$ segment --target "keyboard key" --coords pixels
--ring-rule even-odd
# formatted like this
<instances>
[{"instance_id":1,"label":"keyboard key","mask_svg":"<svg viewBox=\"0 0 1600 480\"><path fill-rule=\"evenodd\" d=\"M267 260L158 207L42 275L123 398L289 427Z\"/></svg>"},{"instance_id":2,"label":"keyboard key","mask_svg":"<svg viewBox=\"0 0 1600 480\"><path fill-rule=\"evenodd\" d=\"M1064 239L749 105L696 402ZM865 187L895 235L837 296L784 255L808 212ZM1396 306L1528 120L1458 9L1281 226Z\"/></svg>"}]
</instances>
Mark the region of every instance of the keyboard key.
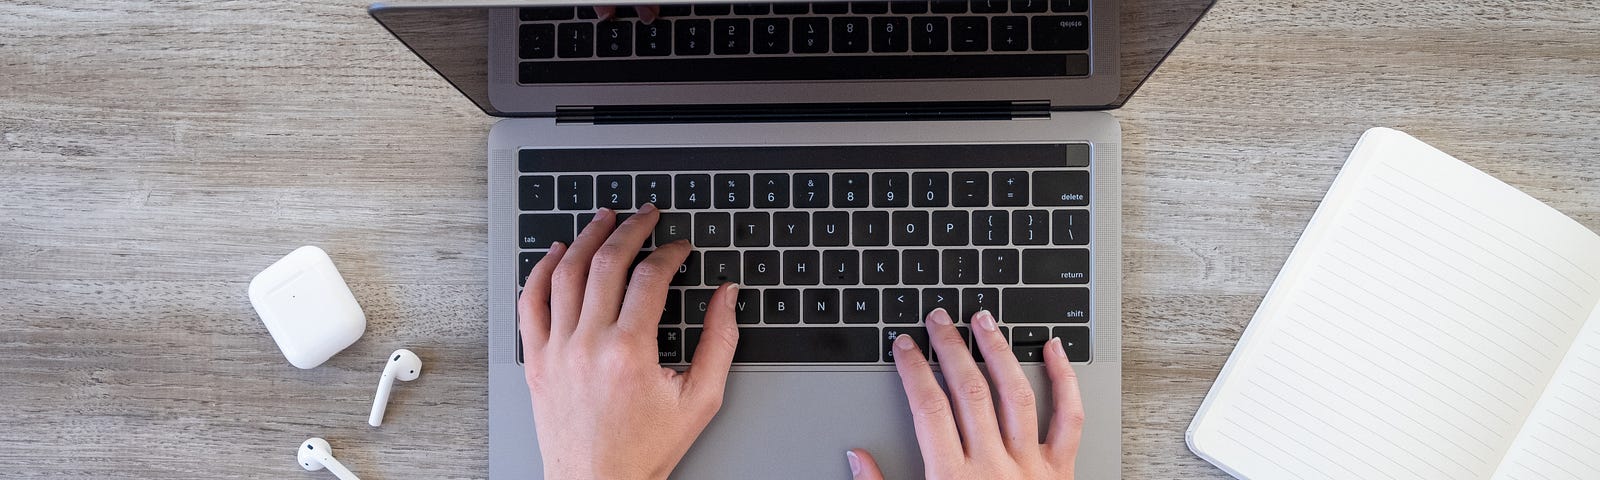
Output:
<instances>
[{"instance_id":1,"label":"keyboard key","mask_svg":"<svg viewBox=\"0 0 1600 480\"><path fill-rule=\"evenodd\" d=\"M963 78L1065 77L1089 75L1089 55L1082 53L1020 53L1002 56L922 54L918 55L810 56L726 56L719 58L651 58L605 59L580 62L522 62L519 66L519 80L522 84L664 82L788 81L825 80L869 80ZM850 53L862 53L866 47L866 21L862 18L860 48ZM985 51L985 42L972 49L957 48L957 51ZM686 53L679 48L678 55L701 55L705 53ZM676 41L681 46L684 40L681 36ZM961 39L959 30L952 34ZM690 20L679 20L679 26Z\"/></svg>"},{"instance_id":2,"label":"keyboard key","mask_svg":"<svg viewBox=\"0 0 1600 480\"><path fill-rule=\"evenodd\" d=\"M1050 218L1048 212L1041 210L1017 210L1012 213L1012 222L1011 243L1018 245L1043 245L1049 243L1049 228Z\"/></svg>"},{"instance_id":3,"label":"keyboard key","mask_svg":"<svg viewBox=\"0 0 1600 480\"><path fill-rule=\"evenodd\" d=\"M1055 327L1052 331L1052 337L1060 338L1063 349L1071 362L1086 362L1090 360L1090 329L1085 327Z\"/></svg>"},{"instance_id":4,"label":"keyboard key","mask_svg":"<svg viewBox=\"0 0 1600 480\"><path fill-rule=\"evenodd\" d=\"M731 243L731 217L729 213L723 212L701 212L694 215L694 237L693 242L696 247L728 247Z\"/></svg>"},{"instance_id":5,"label":"keyboard key","mask_svg":"<svg viewBox=\"0 0 1600 480\"><path fill-rule=\"evenodd\" d=\"M933 285L938 283L939 269L938 259L940 253L936 250L903 250L902 255L902 283L908 285Z\"/></svg>"},{"instance_id":6,"label":"keyboard key","mask_svg":"<svg viewBox=\"0 0 1600 480\"><path fill-rule=\"evenodd\" d=\"M1034 13L1045 12L1048 7L1048 0L1010 0L1010 8L1013 13Z\"/></svg>"},{"instance_id":7,"label":"keyboard key","mask_svg":"<svg viewBox=\"0 0 1600 480\"><path fill-rule=\"evenodd\" d=\"M979 311L984 310L990 311L996 318L1000 318L1000 291L995 288L963 288L962 293L960 319L969 319Z\"/></svg>"},{"instance_id":8,"label":"keyboard key","mask_svg":"<svg viewBox=\"0 0 1600 480\"><path fill-rule=\"evenodd\" d=\"M1008 6L1008 0L971 0L970 4L970 8L973 13L1006 13Z\"/></svg>"},{"instance_id":9,"label":"keyboard key","mask_svg":"<svg viewBox=\"0 0 1600 480\"><path fill-rule=\"evenodd\" d=\"M878 290L874 289L857 289L845 289L842 294L842 316L844 323L872 324L879 322L880 316Z\"/></svg>"},{"instance_id":10,"label":"keyboard key","mask_svg":"<svg viewBox=\"0 0 1600 480\"><path fill-rule=\"evenodd\" d=\"M558 178L558 207L563 210L590 210L594 209L593 201L594 197L593 191L594 187L593 178L587 175L563 175Z\"/></svg>"},{"instance_id":11,"label":"keyboard key","mask_svg":"<svg viewBox=\"0 0 1600 480\"><path fill-rule=\"evenodd\" d=\"M520 287L524 286L526 280L534 266L546 256L546 252L521 252L519 255L519 273L517 277L518 285Z\"/></svg>"},{"instance_id":12,"label":"keyboard key","mask_svg":"<svg viewBox=\"0 0 1600 480\"><path fill-rule=\"evenodd\" d=\"M520 176L519 181L519 209L524 210L553 210L555 206L555 178L551 176Z\"/></svg>"},{"instance_id":13,"label":"keyboard key","mask_svg":"<svg viewBox=\"0 0 1600 480\"><path fill-rule=\"evenodd\" d=\"M625 19L638 18L637 9L632 6L615 6L613 14L611 18L618 19Z\"/></svg>"},{"instance_id":14,"label":"keyboard key","mask_svg":"<svg viewBox=\"0 0 1600 480\"><path fill-rule=\"evenodd\" d=\"M1052 288L1007 288L1002 290L1002 303L1007 316L1004 320L1009 323L1085 323L1089 321L1090 305L1090 290L1086 288L1056 287Z\"/></svg>"},{"instance_id":15,"label":"keyboard key","mask_svg":"<svg viewBox=\"0 0 1600 480\"><path fill-rule=\"evenodd\" d=\"M809 324L835 324L840 322L840 316L839 291L835 289L805 289L802 293L802 322Z\"/></svg>"},{"instance_id":16,"label":"keyboard key","mask_svg":"<svg viewBox=\"0 0 1600 480\"><path fill-rule=\"evenodd\" d=\"M765 247L769 246L770 229L772 225L768 212L738 212L733 215L734 225L734 245L740 247Z\"/></svg>"},{"instance_id":17,"label":"keyboard key","mask_svg":"<svg viewBox=\"0 0 1600 480\"><path fill-rule=\"evenodd\" d=\"M523 8L519 9L519 16L521 21L569 20L574 18L574 8L569 6L567 7L539 7Z\"/></svg>"},{"instance_id":18,"label":"keyboard key","mask_svg":"<svg viewBox=\"0 0 1600 480\"><path fill-rule=\"evenodd\" d=\"M743 4L733 4L733 13L739 15L768 15L771 5L764 3L743 3Z\"/></svg>"},{"instance_id":19,"label":"keyboard key","mask_svg":"<svg viewBox=\"0 0 1600 480\"><path fill-rule=\"evenodd\" d=\"M958 207L982 207L988 205L988 180L984 172L958 172L952 175L954 186L952 204Z\"/></svg>"},{"instance_id":20,"label":"keyboard key","mask_svg":"<svg viewBox=\"0 0 1600 480\"><path fill-rule=\"evenodd\" d=\"M967 0L932 0L931 5L931 11L934 13L967 13Z\"/></svg>"},{"instance_id":21,"label":"keyboard key","mask_svg":"<svg viewBox=\"0 0 1600 480\"><path fill-rule=\"evenodd\" d=\"M911 324L920 321L922 317L919 300L919 290L910 288L889 288L883 290L882 303L882 322L893 324Z\"/></svg>"},{"instance_id":22,"label":"keyboard key","mask_svg":"<svg viewBox=\"0 0 1600 480\"><path fill-rule=\"evenodd\" d=\"M889 212L881 211L857 211L852 213L852 244L856 246L888 246L890 239L890 217Z\"/></svg>"},{"instance_id":23,"label":"keyboard key","mask_svg":"<svg viewBox=\"0 0 1600 480\"><path fill-rule=\"evenodd\" d=\"M573 216L569 214L521 214L519 218L519 246L524 249L543 248L549 248L553 242L561 242L570 245L575 235Z\"/></svg>"},{"instance_id":24,"label":"keyboard key","mask_svg":"<svg viewBox=\"0 0 1600 480\"><path fill-rule=\"evenodd\" d=\"M734 363L848 363L877 362L880 357L878 352L881 348L876 327L778 328L756 328L741 328L738 345L733 358ZM693 358L693 352L701 334L701 328L690 328L685 331L686 358Z\"/></svg>"},{"instance_id":25,"label":"keyboard key","mask_svg":"<svg viewBox=\"0 0 1600 480\"><path fill-rule=\"evenodd\" d=\"M992 17L991 22L991 45L994 51L1022 51L1027 49L1029 41L1027 32L1028 22L1026 17L1016 16L1007 16L1003 17Z\"/></svg>"},{"instance_id":26,"label":"keyboard key","mask_svg":"<svg viewBox=\"0 0 1600 480\"><path fill-rule=\"evenodd\" d=\"M714 182L716 194L715 199L716 208L729 209L738 209L747 208L750 204L750 176L746 174L716 174Z\"/></svg>"},{"instance_id":27,"label":"keyboard key","mask_svg":"<svg viewBox=\"0 0 1600 480\"><path fill-rule=\"evenodd\" d=\"M757 174L754 178L754 204L756 208L787 208L789 200L789 181L788 174Z\"/></svg>"},{"instance_id":28,"label":"keyboard key","mask_svg":"<svg viewBox=\"0 0 1600 480\"><path fill-rule=\"evenodd\" d=\"M693 228L691 214L674 212L663 212L659 216L654 232L655 244L659 246L679 240L692 238Z\"/></svg>"},{"instance_id":29,"label":"keyboard key","mask_svg":"<svg viewBox=\"0 0 1600 480\"><path fill-rule=\"evenodd\" d=\"M988 22L986 18L980 17L956 17L951 19L951 40L952 50L958 52L979 52L988 50Z\"/></svg>"},{"instance_id":30,"label":"keyboard key","mask_svg":"<svg viewBox=\"0 0 1600 480\"><path fill-rule=\"evenodd\" d=\"M913 205L917 207L944 207L948 205L949 195L948 174L944 172L918 172L912 175L913 193Z\"/></svg>"},{"instance_id":31,"label":"keyboard key","mask_svg":"<svg viewBox=\"0 0 1600 480\"><path fill-rule=\"evenodd\" d=\"M761 291L757 289L740 289L737 293L735 303L735 315L736 323L741 324L755 324L760 323L762 310Z\"/></svg>"},{"instance_id":32,"label":"keyboard key","mask_svg":"<svg viewBox=\"0 0 1600 480\"><path fill-rule=\"evenodd\" d=\"M682 355L682 332L677 328L663 328L658 330L658 363L665 364L685 363L686 361Z\"/></svg>"},{"instance_id":33,"label":"keyboard key","mask_svg":"<svg viewBox=\"0 0 1600 480\"><path fill-rule=\"evenodd\" d=\"M811 9L814 14L825 15L844 14L849 13L849 2L815 2L811 4Z\"/></svg>"},{"instance_id":34,"label":"keyboard key","mask_svg":"<svg viewBox=\"0 0 1600 480\"><path fill-rule=\"evenodd\" d=\"M660 209L668 209L672 207L671 182L671 177L667 175L638 175L636 181L636 196L639 207L647 203L653 204Z\"/></svg>"},{"instance_id":35,"label":"keyboard key","mask_svg":"<svg viewBox=\"0 0 1600 480\"><path fill-rule=\"evenodd\" d=\"M781 280L782 265L780 252L769 250L753 250L744 252L744 262L743 283L747 285L762 286L778 285Z\"/></svg>"},{"instance_id":36,"label":"keyboard key","mask_svg":"<svg viewBox=\"0 0 1600 480\"><path fill-rule=\"evenodd\" d=\"M860 268L858 251L852 250L826 250L822 254L824 273L822 282L826 285L856 285L860 283Z\"/></svg>"},{"instance_id":37,"label":"keyboard key","mask_svg":"<svg viewBox=\"0 0 1600 480\"><path fill-rule=\"evenodd\" d=\"M927 336L926 329L918 327L888 327L884 329L882 351L882 362L894 362L895 349L893 344L899 336L905 335L911 338L925 357L931 358L931 352Z\"/></svg>"},{"instance_id":38,"label":"keyboard key","mask_svg":"<svg viewBox=\"0 0 1600 480\"><path fill-rule=\"evenodd\" d=\"M803 15L809 13L809 4L804 2L779 2L772 4L773 14L784 15Z\"/></svg>"},{"instance_id":39,"label":"keyboard key","mask_svg":"<svg viewBox=\"0 0 1600 480\"><path fill-rule=\"evenodd\" d=\"M1029 188L1028 173L1023 171L999 171L991 174L991 203L996 206L1027 206L1029 201L1028 188Z\"/></svg>"},{"instance_id":40,"label":"keyboard key","mask_svg":"<svg viewBox=\"0 0 1600 480\"><path fill-rule=\"evenodd\" d=\"M893 53L904 52L908 50L908 19L904 17L873 17L871 21L872 29L872 51L879 53Z\"/></svg>"},{"instance_id":41,"label":"keyboard key","mask_svg":"<svg viewBox=\"0 0 1600 480\"><path fill-rule=\"evenodd\" d=\"M683 323L683 303L682 292L679 290L668 290L666 299L660 321L661 325L671 325Z\"/></svg>"},{"instance_id":42,"label":"keyboard key","mask_svg":"<svg viewBox=\"0 0 1600 480\"><path fill-rule=\"evenodd\" d=\"M701 276L702 272L701 261L701 252L696 251L692 251L686 258L685 262L680 265L670 284L673 286L697 286L701 285Z\"/></svg>"},{"instance_id":43,"label":"keyboard key","mask_svg":"<svg viewBox=\"0 0 1600 480\"><path fill-rule=\"evenodd\" d=\"M892 239L895 246L928 246L929 231L929 214L925 211L895 211L892 215Z\"/></svg>"},{"instance_id":44,"label":"keyboard key","mask_svg":"<svg viewBox=\"0 0 1600 480\"><path fill-rule=\"evenodd\" d=\"M1012 328L1011 339L1014 353L1019 362L1043 362L1043 346L1049 338L1049 330L1045 327L1025 327L1019 326Z\"/></svg>"},{"instance_id":45,"label":"keyboard key","mask_svg":"<svg viewBox=\"0 0 1600 480\"><path fill-rule=\"evenodd\" d=\"M753 52L759 54L785 54L789 52L790 33L789 28L789 18L761 18L755 20L754 25Z\"/></svg>"},{"instance_id":46,"label":"keyboard key","mask_svg":"<svg viewBox=\"0 0 1600 480\"><path fill-rule=\"evenodd\" d=\"M969 230L968 213L964 211L950 210L941 210L932 213L931 238L934 246L964 246L968 244Z\"/></svg>"},{"instance_id":47,"label":"keyboard key","mask_svg":"<svg viewBox=\"0 0 1600 480\"><path fill-rule=\"evenodd\" d=\"M519 57L525 59L545 59L554 57L556 52L556 26L549 24L527 24L519 26Z\"/></svg>"},{"instance_id":48,"label":"keyboard key","mask_svg":"<svg viewBox=\"0 0 1600 480\"><path fill-rule=\"evenodd\" d=\"M773 245L783 247L802 247L810 245L810 238L809 215L805 212L782 211L773 213Z\"/></svg>"},{"instance_id":49,"label":"keyboard key","mask_svg":"<svg viewBox=\"0 0 1600 480\"><path fill-rule=\"evenodd\" d=\"M1089 282L1090 255L1088 249L1029 249L1023 251L1022 258L1023 271L1022 276L1024 283L1033 284L1081 284Z\"/></svg>"},{"instance_id":50,"label":"keyboard key","mask_svg":"<svg viewBox=\"0 0 1600 480\"><path fill-rule=\"evenodd\" d=\"M751 37L750 32L750 20L742 18L730 18L728 19L718 19L714 21L715 54L720 55L740 55L749 53Z\"/></svg>"},{"instance_id":51,"label":"keyboard key","mask_svg":"<svg viewBox=\"0 0 1600 480\"><path fill-rule=\"evenodd\" d=\"M632 55L633 43L633 21L603 21L596 24L598 36L598 57L626 57Z\"/></svg>"},{"instance_id":52,"label":"keyboard key","mask_svg":"<svg viewBox=\"0 0 1600 480\"><path fill-rule=\"evenodd\" d=\"M827 208L829 199L828 191L828 175L824 173L802 173L794 175L794 198L793 205L797 208Z\"/></svg>"},{"instance_id":53,"label":"keyboard key","mask_svg":"<svg viewBox=\"0 0 1600 480\"><path fill-rule=\"evenodd\" d=\"M911 35L910 42L912 50L916 52L943 52L949 49L948 19L944 17L913 17L911 21Z\"/></svg>"},{"instance_id":54,"label":"keyboard key","mask_svg":"<svg viewBox=\"0 0 1600 480\"><path fill-rule=\"evenodd\" d=\"M772 324L794 324L799 323L800 294L798 290L790 289L767 289L763 295L764 299L763 316L765 323Z\"/></svg>"},{"instance_id":55,"label":"keyboard key","mask_svg":"<svg viewBox=\"0 0 1600 480\"><path fill-rule=\"evenodd\" d=\"M1006 211L994 210L981 210L972 212L972 244L977 245L991 246L1008 244L1009 226L1009 215Z\"/></svg>"},{"instance_id":56,"label":"keyboard key","mask_svg":"<svg viewBox=\"0 0 1600 480\"><path fill-rule=\"evenodd\" d=\"M731 282L736 283L740 282L740 274L742 273L740 252L735 251L706 251L703 256L704 270L704 284L715 286Z\"/></svg>"},{"instance_id":57,"label":"keyboard key","mask_svg":"<svg viewBox=\"0 0 1600 480\"><path fill-rule=\"evenodd\" d=\"M924 0L922 1L894 1L890 3L891 11L896 14L920 14L927 13L928 9L928 2Z\"/></svg>"},{"instance_id":58,"label":"keyboard key","mask_svg":"<svg viewBox=\"0 0 1600 480\"><path fill-rule=\"evenodd\" d=\"M833 177L833 208L853 208L868 207L870 200L870 186L868 173L835 173Z\"/></svg>"},{"instance_id":59,"label":"keyboard key","mask_svg":"<svg viewBox=\"0 0 1600 480\"><path fill-rule=\"evenodd\" d=\"M702 19L685 19L677 21L674 30L674 40L675 54L680 56L695 55L706 55L710 53L712 40L711 21ZM699 5L696 7L702 7L707 5Z\"/></svg>"},{"instance_id":60,"label":"keyboard key","mask_svg":"<svg viewBox=\"0 0 1600 480\"><path fill-rule=\"evenodd\" d=\"M834 53L863 53L869 50L869 20L865 17L833 17L832 22L832 48Z\"/></svg>"},{"instance_id":61,"label":"keyboard key","mask_svg":"<svg viewBox=\"0 0 1600 480\"><path fill-rule=\"evenodd\" d=\"M824 17L794 18L793 47L794 53L825 53L829 51L830 40L829 19Z\"/></svg>"},{"instance_id":62,"label":"keyboard key","mask_svg":"<svg viewBox=\"0 0 1600 480\"><path fill-rule=\"evenodd\" d=\"M959 291L954 288L929 288L922 290L922 310L919 314L919 318L924 317L935 309L942 308L953 317L953 322L963 322L967 319L957 317L959 310Z\"/></svg>"},{"instance_id":63,"label":"keyboard key","mask_svg":"<svg viewBox=\"0 0 1600 480\"><path fill-rule=\"evenodd\" d=\"M977 250L961 249L947 249L942 251L942 280L945 285L970 285L977 284L980 278L981 271L980 266L980 255Z\"/></svg>"},{"instance_id":64,"label":"keyboard key","mask_svg":"<svg viewBox=\"0 0 1600 480\"><path fill-rule=\"evenodd\" d=\"M851 13L859 15L876 15L888 13L888 2L872 2L851 2Z\"/></svg>"},{"instance_id":65,"label":"keyboard key","mask_svg":"<svg viewBox=\"0 0 1600 480\"><path fill-rule=\"evenodd\" d=\"M711 176L702 174L680 174L675 177L675 204L677 209L701 209L710 208L712 191L711 184Z\"/></svg>"},{"instance_id":66,"label":"keyboard key","mask_svg":"<svg viewBox=\"0 0 1600 480\"><path fill-rule=\"evenodd\" d=\"M557 51L559 57L566 58L585 58L593 56L594 44L594 23L563 23L558 26L558 36Z\"/></svg>"},{"instance_id":67,"label":"keyboard key","mask_svg":"<svg viewBox=\"0 0 1600 480\"><path fill-rule=\"evenodd\" d=\"M1050 0L1051 11L1059 13L1068 12L1087 12L1089 0Z\"/></svg>"},{"instance_id":68,"label":"keyboard key","mask_svg":"<svg viewBox=\"0 0 1600 480\"><path fill-rule=\"evenodd\" d=\"M818 251L813 250L789 250L783 252L783 261L784 265L783 281L784 285L817 285L821 278L821 269Z\"/></svg>"},{"instance_id":69,"label":"keyboard key","mask_svg":"<svg viewBox=\"0 0 1600 480\"><path fill-rule=\"evenodd\" d=\"M1089 48L1088 16L1036 16L1031 19L1032 33L1032 49L1040 51L1085 50Z\"/></svg>"},{"instance_id":70,"label":"keyboard key","mask_svg":"<svg viewBox=\"0 0 1600 480\"><path fill-rule=\"evenodd\" d=\"M904 207L908 205L910 176L903 172L880 172L872 174L872 203L874 207L883 208Z\"/></svg>"},{"instance_id":71,"label":"keyboard key","mask_svg":"<svg viewBox=\"0 0 1600 480\"><path fill-rule=\"evenodd\" d=\"M1018 282L1019 274L1019 268L1018 263L1020 259L1016 249L989 249L982 252L983 264L982 281L986 284L1014 284Z\"/></svg>"},{"instance_id":72,"label":"keyboard key","mask_svg":"<svg viewBox=\"0 0 1600 480\"><path fill-rule=\"evenodd\" d=\"M663 19L659 19L649 24L640 22L636 24L635 39L636 37L635 51L638 56L664 56L672 54L672 21ZM662 7L664 11L666 7Z\"/></svg>"},{"instance_id":73,"label":"keyboard key","mask_svg":"<svg viewBox=\"0 0 1600 480\"><path fill-rule=\"evenodd\" d=\"M585 7L578 7L576 10L577 18L580 20L592 20L597 19L597 14L593 8Z\"/></svg>"},{"instance_id":74,"label":"keyboard key","mask_svg":"<svg viewBox=\"0 0 1600 480\"><path fill-rule=\"evenodd\" d=\"M673 4L671 5L660 5L658 15L661 17L677 17L688 16L692 14L692 6L684 4Z\"/></svg>"},{"instance_id":75,"label":"keyboard key","mask_svg":"<svg viewBox=\"0 0 1600 480\"><path fill-rule=\"evenodd\" d=\"M698 325L703 324L712 298L716 290L714 289L692 289L684 291L685 317L685 323Z\"/></svg>"},{"instance_id":76,"label":"keyboard key","mask_svg":"<svg viewBox=\"0 0 1600 480\"><path fill-rule=\"evenodd\" d=\"M1090 177L1088 172L1082 171L1051 171L1047 172L1035 172L1033 180L1033 204L1037 206L1087 206L1089 202Z\"/></svg>"},{"instance_id":77,"label":"keyboard key","mask_svg":"<svg viewBox=\"0 0 1600 480\"><path fill-rule=\"evenodd\" d=\"M597 206L617 210L626 210L634 207L632 197L633 190L632 179L629 175L599 175L597 179L597 191L596 202Z\"/></svg>"},{"instance_id":78,"label":"keyboard key","mask_svg":"<svg viewBox=\"0 0 1600 480\"><path fill-rule=\"evenodd\" d=\"M895 285L899 283L899 252L892 250L868 250L861 253L863 270L862 277L863 283L867 285Z\"/></svg>"},{"instance_id":79,"label":"keyboard key","mask_svg":"<svg viewBox=\"0 0 1600 480\"><path fill-rule=\"evenodd\" d=\"M730 4L696 4L694 7L694 14L700 16L720 16L730 14L731 8Z\"/></svg>"},{"instance_id":80,"label":"keyboard key","mask_svg":"<svg viewBox=\"0 0 1600 480\"><path fill-rule=\"evenodd\" d=\"M1053 243L1057 245L1087 245L1091 237L1090 230L1089 210L1058 210L1053 212Z\"/></svg>"},{"instance_id":81,"label":"keyboard key","mask_svg":"<svg viewBox=\"0 0 1600 480\"><path fill-rule=\"evenodd\" d=\"M849 231L850 221L849 212L835 211L820 211L813 214L812 244L816 246L844 246L849 244Z\"/></svg>"}]
</instances>

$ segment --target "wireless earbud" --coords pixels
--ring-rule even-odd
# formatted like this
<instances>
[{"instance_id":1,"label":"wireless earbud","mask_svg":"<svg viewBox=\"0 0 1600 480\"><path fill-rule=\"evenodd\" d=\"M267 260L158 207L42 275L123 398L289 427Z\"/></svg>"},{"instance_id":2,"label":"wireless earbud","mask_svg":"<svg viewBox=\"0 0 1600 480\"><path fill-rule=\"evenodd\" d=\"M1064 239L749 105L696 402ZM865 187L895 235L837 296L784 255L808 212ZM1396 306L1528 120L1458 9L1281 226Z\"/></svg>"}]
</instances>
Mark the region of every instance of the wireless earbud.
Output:
<instances>
[{"instance_id":1,"label":"wireless earbud","mask_svg":"<svg viewBox=\"0 0 1600 480\"><path fill-rule=\"evenodd\" d=\"M359 478L335 459L332 455L331 447L327 441L318 437L314 437L303 442L298 450L297 459L300 465L309 471L321 470L325 468L336 475L340 480L359 480Z\"/></svg>"},{"instance_id":2,"label":"wireless earbud","mask_svg":"<svg viewBox=\"0 0 1600 480\"><path fill-rule=\"evenodd\" d=\"M403 381L409 381L417 379L420 375L422 366L420 358L408 349L400 349L391 354L382 374L369 418L369 425L376 427L381 425L393 384L396 379Z\"/></svg>"}]
</instances>

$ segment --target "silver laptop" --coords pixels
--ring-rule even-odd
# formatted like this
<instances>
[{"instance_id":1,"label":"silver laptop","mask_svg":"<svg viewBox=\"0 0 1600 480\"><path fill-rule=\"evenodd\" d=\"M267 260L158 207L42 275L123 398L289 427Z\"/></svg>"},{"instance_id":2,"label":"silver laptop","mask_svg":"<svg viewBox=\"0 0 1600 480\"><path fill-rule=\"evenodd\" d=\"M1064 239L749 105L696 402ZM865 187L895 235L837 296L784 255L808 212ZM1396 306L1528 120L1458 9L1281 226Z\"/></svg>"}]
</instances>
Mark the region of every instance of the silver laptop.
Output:
<instances>
[{"instance_id":1,"label":"silver laptop","mask_svg":"<svg viewBox=\"0 0 1600 480\"><path fill-rule=\"evenodd\" d=\"M658 19L646 23L627 5L609 19L595 18L593 2L373 5L370 14L484 111L503 118L489 132L489 477L539 478L542 470L513 312L521 281L553 241L569 241L599 207L627 212L651 201L665 210L651 246L686 237L698 247L674 280L658 337L661 363L681 367L692 356L712 288L726 281L742 282L737 313L741 336L723 407L672 476L685 479L849 478L841 451L867 447L893 479L923 476L906 399L888 353L889 341L904 332L927 346L921 319L932 308L945 307L962 321L981 308L996 312L1039 397L1041 425L1051 417L1040 352L1048 338L1061 337L1079 376L1087 417L1077 466L1079 478L1119 478L1121 454L1120 196L1120 126L1106 110L1121 106L1211 4L1212 0L936 0L872 2L662 4Z\"/></svg>"}]
</instances>

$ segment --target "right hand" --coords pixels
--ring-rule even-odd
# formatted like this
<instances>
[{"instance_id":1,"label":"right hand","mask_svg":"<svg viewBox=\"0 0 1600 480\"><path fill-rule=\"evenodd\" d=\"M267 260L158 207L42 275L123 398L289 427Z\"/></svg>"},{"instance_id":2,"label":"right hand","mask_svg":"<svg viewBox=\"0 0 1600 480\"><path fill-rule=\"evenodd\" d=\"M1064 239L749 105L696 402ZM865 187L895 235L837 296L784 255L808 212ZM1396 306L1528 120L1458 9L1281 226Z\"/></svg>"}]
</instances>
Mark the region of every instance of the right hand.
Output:
<instances>
[{"instance_id":1,"label":"right hand","mask_svg":"<svg viewBox=\"0 0 1600 480\"><path fill-rule=\"evenodd\" d=\"M1054 412L1045 443L1040 444L1034 393L1014 354L989 311L979 311L972 319L974 342L982 352L1000 398L997 409L991 398L989 385L946 311L936 308L926 319L929 341L938 356L955 405L936 381L927 359L909 336L902 335L894 341L894 359L908 398L928 479L993 479L998 480L1073 479L1084 415L1076 377L1058 339L1053 339L1044 347L1045 367L1051 382ZM854 480L883 480L883 475L873 457L864 449L851 449L847 454Z\"/></svg>"}]
</instances>

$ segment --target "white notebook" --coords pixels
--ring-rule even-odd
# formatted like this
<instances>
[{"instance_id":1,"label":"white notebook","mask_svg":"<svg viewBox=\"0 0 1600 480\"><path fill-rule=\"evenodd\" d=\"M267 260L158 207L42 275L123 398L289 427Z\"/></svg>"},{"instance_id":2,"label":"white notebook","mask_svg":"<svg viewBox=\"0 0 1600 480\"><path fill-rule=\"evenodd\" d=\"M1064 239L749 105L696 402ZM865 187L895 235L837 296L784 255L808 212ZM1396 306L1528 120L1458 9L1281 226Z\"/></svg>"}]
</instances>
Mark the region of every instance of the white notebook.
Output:
<instances>
[{"instance_id":1,"label":"white notebook","mask_svg":"<svg viewBox=\"0 0 1600 480\"><path fill-rule=\"evenodd\" d=\"M1374 128L1363 135L1274 282L1187 431L1188 445L1196 454L1238 478L1600 479L1600 236L1543 203L1397 130Z\"/></svg>"}]
</instances>

